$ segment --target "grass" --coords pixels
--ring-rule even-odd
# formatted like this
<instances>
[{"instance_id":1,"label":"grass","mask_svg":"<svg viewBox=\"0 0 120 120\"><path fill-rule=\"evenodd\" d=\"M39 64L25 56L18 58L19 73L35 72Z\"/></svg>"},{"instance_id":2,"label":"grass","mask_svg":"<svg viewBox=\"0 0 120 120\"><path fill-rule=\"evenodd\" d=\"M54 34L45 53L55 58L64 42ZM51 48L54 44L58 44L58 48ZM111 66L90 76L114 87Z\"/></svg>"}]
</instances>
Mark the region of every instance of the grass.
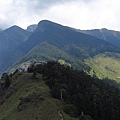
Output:
<instances>
[{"instance_id":1,"label":"grass","mask_svg":"<svg viewBox=\"0 0 120 120\"><path fill-rule=\"evenodd\" d=\"M38 74L37 73L36 78L33 78L32 75L34 74L30 73L17 73L12 79L12 86L9 90L5 92L4 96L0 98L1 99L5 98L8 94L8 93L12 93L10 95L0 107L0 120L61 120L61 119L58 113L62 108L63 107L63 103L59 100L52 98L50 94L50 90L49 88L44 82L42 78L42 75ZM66 120L74 120L74 119L70 117L63 112L63 116L65 119Z\"/></svg>"},{"instance_id":2,"label":"grass","mask_svg":"<svg viewBox=\"0 0 120 120\"><path fill-rule=\"evenodd\" d=\"M120 83L120 77L119 79L120 73L120 54L116 53L106 53L104 54L100 54L96 56L93 58L87 59L85 62L86 64L92 68L90 72L91 76L94 76L96 74L97 77L101 79L106 78L112 79L119 83Z\"/></svg>"}]
</instances>

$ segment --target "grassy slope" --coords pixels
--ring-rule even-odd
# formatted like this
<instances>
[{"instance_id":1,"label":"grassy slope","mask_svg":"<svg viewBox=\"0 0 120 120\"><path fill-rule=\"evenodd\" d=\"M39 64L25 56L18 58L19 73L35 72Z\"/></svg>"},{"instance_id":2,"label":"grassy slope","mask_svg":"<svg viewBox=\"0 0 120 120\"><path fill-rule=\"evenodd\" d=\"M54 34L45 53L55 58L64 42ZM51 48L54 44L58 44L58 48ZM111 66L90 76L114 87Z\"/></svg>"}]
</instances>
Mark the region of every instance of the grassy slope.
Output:
<instances>
[{"instance_id":1,"label":"grassy slope","mask_svg":"<svg viewBox=\"0 0 120 120\"><path fill-rule=\"evenodd\" d=\"M58 113L62 108L63 103L60 101L51 97L50 92L50 90L47 85L46 86L43 80L41 75L37 75L37 79L33 79L32 76L32 74L28 73L19 73L15 75L12 80L12 88L9 88L9 92L6 92L4 96L2 97L0 97L0 101L1 100L6 97L6 99L4 103L0 106L0 120L39 120L61 120L61 119ZM74 120L74 118L71 118L63 112L63 116L65 120ZM8 96L10 97L7 97Z\"/></svg>"},{"instance_id":2,"label":"grassy slope","mask_svg":"<svg viewBox=\"0 0 120 120\"><path fill-rule=\"evenodd\" d=\"M115 80L120 83L120 78L117 77L120 77L120 54L114 53L106 53L104 54L100 54L96 56L93 58L91 58L85 61L86 64L88 65L92 68L90 72L91 75L93 76L95 73L97 77L98 76L100 79L104 78L108 77L107 78Z\"/></svg>"}]
</instances>

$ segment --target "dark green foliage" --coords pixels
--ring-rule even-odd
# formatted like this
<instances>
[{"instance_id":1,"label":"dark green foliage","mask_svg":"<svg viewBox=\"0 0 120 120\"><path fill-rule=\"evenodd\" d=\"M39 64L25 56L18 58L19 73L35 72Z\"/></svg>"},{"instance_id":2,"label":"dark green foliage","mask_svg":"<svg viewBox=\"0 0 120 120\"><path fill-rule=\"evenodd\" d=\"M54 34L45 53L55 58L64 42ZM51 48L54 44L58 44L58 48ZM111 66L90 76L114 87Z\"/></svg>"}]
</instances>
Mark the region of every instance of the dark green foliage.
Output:
<instances>
[{"instance_id":1,"label":"dark green foliage","mask_svg":"<svg viewBox=\"0 0 120 120\"><path fill-rule=\"evenodd\" d=\"M85 115L87 120L93 120L91 116L87 115Z\"/></svg>"},{"instance_id":2,"label":"dark green foliage","mask_svg":"<svg viewBox=\"0 0 120 120\"><path fill-rule=\"evenodd\" d=\"M94 120L90 117L92 116L86 115L81 115L79 119L80 120Z\"/></svg>"},{"instance_id":3,"label":"dark green foliage","mask_svg":"<svg viewBox=\"0 0 120 120\"><path fill-rule=\"evenodd\" d=\"M103 81L105 84L109 84L110 86L114 86L116 88L120 89L120 83L118 83L114 80L111 80L107 78L104 78Z\"/></svg>"},{"instance_id":4,"label":"dark green foliage","mask_svg":"<svg viewBox=\"0 0 120 120\"><path fill-rule=\"evenodd\" d=\"M9 78L11 78L20 71L18 70L17 68L14 72L9 74Z\"/></svg>"},{"instance_id":5,"label":"dark green foliage","mask_svg":"<svg viewBox=\"0 0 120 120\"><path fill-rule=\"evenodd\" d=\"M87 120L85 116L83 115L81 115L79 119L80 120Z\"/></svg>"},{"instance_id":6,"label":"dark green foliage","mask_svg":"<svg viewBox=\"0 0 120 120\"><path fill-rule=\"evenodd\" d=\"M9 87L11 83L9 77L7 76L5 80L5 87Z\"/></svg>"},{"instance_id":7,"label":"dark green foliage","mask_svg":"<svg viewBox=\"0 0 120 120\"><path fill-rule=\"evenodd\" d=\"M61 90L64 90L62 98L66 103L72 105L67 107L65 110L70 114L76 116L81 115L81 112L84 112L85 115L90 115L93 119L98 120L118 120L120 117L120 98L119 100L120 95L120 91L112 86L111 86L96 78L93 78L88 75L82 71L75 71L68 67L65 67L55 62L48 62L47 64L43 65L39 65L30 69L30 71L34 72L33 71L43 74L43 77L47 85L51 88L51 92L52 96L56 98L61 99ZM74 108L74 107L78 109L76 111Z\"/></svg>"},{"instance_id":8,"label":"dark green foliage","mask_svg":"<svg viewBox=\"0 0 120 120\"><path fill-rule=\"evenodd\" d=\"M36 72L33 72L32 78L35 79L36 79Z\"/></svg>"},{"instance_id":9,"label":"dark green foliage","mask_svg":"<svg viewBox=\"0 0 120 120\"><path fill-rule=\"evenodd\" d=\"M73 116L76 117L74 116L78 117L77 114L78 112L77 107L72 104L66 104L63 109L65 113L70 114L68 115Z\"/></svg>"},{"instance_id":10,"label":"dark green foliage","mask_svg":"<svg viewBox=\"0 0 120 120\"><path fill-rule=\"evenodd\" d=\"M4 87L8 88L10 86L11 82L9 76L8 77L7 73L3 73L2 77L1 78L4 83Z\"/></svg>"}]
</instances>

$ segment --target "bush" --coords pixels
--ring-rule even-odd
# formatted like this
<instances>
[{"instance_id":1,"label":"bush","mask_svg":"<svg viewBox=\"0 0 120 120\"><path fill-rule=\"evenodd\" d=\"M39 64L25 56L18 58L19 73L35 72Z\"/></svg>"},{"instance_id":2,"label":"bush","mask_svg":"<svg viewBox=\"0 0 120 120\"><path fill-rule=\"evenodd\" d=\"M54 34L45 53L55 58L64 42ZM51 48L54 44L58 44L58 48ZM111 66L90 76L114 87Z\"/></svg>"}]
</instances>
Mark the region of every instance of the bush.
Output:
<instances>
[{"instance_id":1,"label":"bush","mask_svg":"<svg viewBox=\"0 0 120 120\"><path fill-rule=\"evenodd\" d=\"M72 104L66 104L63 109L65 113L70 115L72 117L77 117L78 113L77 107Z\"/></svg>"}]
</instances>

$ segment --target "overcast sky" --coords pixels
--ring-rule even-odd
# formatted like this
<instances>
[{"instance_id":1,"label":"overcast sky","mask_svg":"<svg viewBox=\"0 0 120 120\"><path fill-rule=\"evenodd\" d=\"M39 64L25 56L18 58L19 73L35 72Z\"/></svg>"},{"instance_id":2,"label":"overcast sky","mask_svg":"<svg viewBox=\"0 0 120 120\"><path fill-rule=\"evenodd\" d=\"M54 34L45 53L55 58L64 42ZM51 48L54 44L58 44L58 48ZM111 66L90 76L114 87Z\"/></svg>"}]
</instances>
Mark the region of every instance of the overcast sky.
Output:
<instances>
[{"instance_id":1,"label":"overcast sky","mask_svg":"<svg viewBox=\"0 0 120 120\"><path fill-rule=\"evenodd\" d=\"M32 24L36 24L40 21L45 19L50 20L54 22L60 23L60 24L72 27L79 29L96 29L105 28L112 29L120 31L120 0L0 0L0 28L4 29L9 27L13 25L17 25L25 29L28 25Z\"/></svg>"}]
</instances>

